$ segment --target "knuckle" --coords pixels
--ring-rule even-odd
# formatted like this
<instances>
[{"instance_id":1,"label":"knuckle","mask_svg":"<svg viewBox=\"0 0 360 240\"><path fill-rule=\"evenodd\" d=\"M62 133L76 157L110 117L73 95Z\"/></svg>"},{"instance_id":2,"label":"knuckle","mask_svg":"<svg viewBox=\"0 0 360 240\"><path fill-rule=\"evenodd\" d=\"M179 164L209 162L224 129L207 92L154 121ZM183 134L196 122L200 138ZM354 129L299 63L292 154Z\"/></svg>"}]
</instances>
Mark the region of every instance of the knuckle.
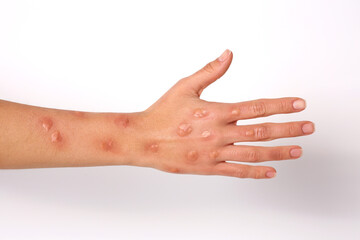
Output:
<instances>
[{"instance_id":1,"label":"knuckle","mask_svg":"<svg viewBox=\"0 0 360 240\"><path fill-rule=\"evenodd\" d=\"M281 160L285 159L285 157L283 153L280 149L275 149L277 150L273 150L271 153L271 159L276 160Z\"/></svg>"},{"instance_id":2,"label":"knuckle","mask_svg":"<svg viewBox=\"0 0 360 240\"><path fill-rule=\"evenodd\" d=\"M265 116L266 114L266 106L264 102L262 101L257 101L259 102L255 102L251 107L252 112L257 116Z\"/></svg>"},{"instance_id":3,"label":"knuckle","mask_svg":"<svg viewBox=\"0 0 360 240\"><path fill-rule=\"evenodd\" d=\"M261 179L262 177L262 175L261 171L257 170L255 170L254 178L257 179Z\"/></svg>"},{"instance_id":4,"label":"knuckle","mask_svg":"<svg viewBox=\"0 0 360 240\"><path fill-rule=\"evenodd\" d=\"M269 140L269 132L268 127L262 126L260 127L258 127L254 129L254 136L256 140Z\"/></svg>"},{"instance_id":5,"label":"knuckle","mask_svg":"<svg viewBox=\"0 0 360 240\"><path fill-rule=\"evenodd\" d=\"M281 100L279 103L279 108L280 112L288 112L291 107L289 101L285 100Z\"/></svg>"},{"instance_id":6,"label":"knuckle","mask_svg":"<svg viewBox=\"0 0 360 240\"><path fill-rule=\"evenodd\" d=\"M248 175L248 171L243 168L237 168L233 171L233 175L236 177L241 178L246 178Z\"/></svg>"},{"instance_id":7,"label":"knuckle","mask_svg":"<svg viewBox=\"0 0 360 240\"><path fill-rule=\"evenodd\" d=\"M297 124L293 124L293 123L289 125L288 128L288 132L289 136L293 136L298 135L298 128Z\"/></svg>"},{"instance_id":8,"label":"knuckle","mask_svg":"<svg viewBox=\"0 0 360 240\"><path fill-rule=\"evenodd\" d=\"M247 156L246 156L248 161L254 162L258 162L262 159L260 159L260 155L259 151L253 150L247 152Z\"/></svg>"},{"instance_id":9,"label":"knuckle","mask_svg":"<svg viewBox=\"0 0 360 240\"><path fill-rule=\"evenodd\" d=\"M203 70L208 73L211 74L215 72L215 67L213 62L210 62L204 66Z\"/></svg>"}]
</instances>

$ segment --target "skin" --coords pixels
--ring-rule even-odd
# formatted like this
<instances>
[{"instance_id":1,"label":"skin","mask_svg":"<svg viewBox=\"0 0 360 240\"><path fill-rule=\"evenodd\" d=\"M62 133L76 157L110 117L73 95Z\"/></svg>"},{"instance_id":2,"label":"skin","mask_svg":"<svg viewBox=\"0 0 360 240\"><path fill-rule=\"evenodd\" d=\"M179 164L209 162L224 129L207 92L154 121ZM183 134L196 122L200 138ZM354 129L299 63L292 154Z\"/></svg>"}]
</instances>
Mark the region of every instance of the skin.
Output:
<instances>
[{"instance_id":1,"label":"skin","mask_svg":"<svg viewBox=\"0 0 360 240\"><path fill-rule=\"evenodd\" d=\"M69 167L115 165L128 165L154 168L171 173L214 175L221 175L242 178L254 178L258 179L275 177L277 171L272 167L247 164L300 158L302 150L298 145L268 147L245 145L233 145L240 142L267 141L279 138L303 136L314 132L314 124L309 121L302 121L282 123L267 123L248 125L235 125L239 120L263 117L275 114L294 113L305 109L305 101L297 97L290 97L274 99L264 99L235 103L208 102L199 98L205 88L224 74L230 66L233 55L231 51L227 50L219 57L195 73L180 80L156 102L143 112L127 113L103 113L81 112L44 108L4 101L0 101L0 169L59 167Z\"/></svg>"}]
</instances>

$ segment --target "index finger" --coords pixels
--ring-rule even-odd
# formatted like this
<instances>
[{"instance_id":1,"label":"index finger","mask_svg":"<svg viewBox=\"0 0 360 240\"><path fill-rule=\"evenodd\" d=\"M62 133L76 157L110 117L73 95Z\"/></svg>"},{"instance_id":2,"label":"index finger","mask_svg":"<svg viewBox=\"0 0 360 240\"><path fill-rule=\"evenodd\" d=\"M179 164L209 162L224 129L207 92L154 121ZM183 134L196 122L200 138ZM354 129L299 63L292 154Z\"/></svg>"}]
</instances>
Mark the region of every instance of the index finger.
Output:
<instances>
[{"instance_id":1,"label":"index finger","mask_svg":"<svg viewBox=\"0 0 360 240\"><path fill-rule=\"evenodd\" d=\"M227 104L224 110L229 112L224 116L228 116L226 121L232 122L243 119L248 119L253 118L264 117L276 114L280 114L289 113L299 112L305 109L306 103L304 99L296 97L283 97L285 98L269 99L264 99L266 98L237 103Z\"/></svg>"}]
</instances>

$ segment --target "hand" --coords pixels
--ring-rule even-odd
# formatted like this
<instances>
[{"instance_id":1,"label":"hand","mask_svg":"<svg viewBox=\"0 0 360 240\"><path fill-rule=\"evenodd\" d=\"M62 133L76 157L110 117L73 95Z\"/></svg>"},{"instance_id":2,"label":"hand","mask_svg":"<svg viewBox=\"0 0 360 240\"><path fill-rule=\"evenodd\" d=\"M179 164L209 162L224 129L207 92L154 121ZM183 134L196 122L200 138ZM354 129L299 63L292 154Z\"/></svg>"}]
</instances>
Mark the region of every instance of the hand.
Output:
<instances>
[{"instance_id":1,"label":"hand","mask_svg":"<svg viewBox=\"0 0 360 240\"><path fill-rule=\"evenodd\" d=\"M271 167L232 163L226 161L232 161L248 163L256 163L266 161L291 159L300 158L302 151L301 147L296 145L288 146L267 147L243 145L233 145L237 142L267 141L279 138L300 136L314 133L314 124L309 121L304 121L281 123L266 123L250 125L236 125L238 120L269 116L275 114L299 112L305 108L305 102L302 98L292 97L273 99L262 99L237 103L226 103L208 102L199 98L204 89L223 75L229 67L233 56L231 51L226 50L220 57L209 63L202 69L190 76L180 80L163 96L154 104L142 113L141 135L145 143L145 151L141 165L152 167L168 172L177 173L233 176L241 178L273 178L276 174L276 170Z\"/></svg>"}]
</instances>

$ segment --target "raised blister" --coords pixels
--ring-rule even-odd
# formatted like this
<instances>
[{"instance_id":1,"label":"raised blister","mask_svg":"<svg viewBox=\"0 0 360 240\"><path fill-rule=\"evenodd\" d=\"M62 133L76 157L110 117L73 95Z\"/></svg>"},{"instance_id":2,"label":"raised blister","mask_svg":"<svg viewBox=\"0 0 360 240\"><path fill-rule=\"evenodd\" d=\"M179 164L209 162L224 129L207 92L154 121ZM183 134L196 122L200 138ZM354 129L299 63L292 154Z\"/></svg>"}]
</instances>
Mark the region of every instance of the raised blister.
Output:
<instances>
[{"instance_id":1,"label":"raised blister","mask_svg":"<svg viewBox=\"0 0 360 240\"><path fill-rule=\"evenodd\" d=\"M177 134L182 137L188 135L192 132L192 129L191 124L185 123L183 123L179 125L177 130Z\"/></svg>"},{"instance_id":2,"label":"raised blister","mask_svg":"<svg viewBox=\"0 0 360 240\"><path fill-rule=\"evenodd\" d=\"M215 160L216 160L219 155L218 151L211 151L209 154L210 159Z\"/></svg>"},{"instance_id":3,"label":"raised blister","mask_svg":"<svg viewBox=\"0 0 360 240\"><path fill-rule=\"evenodd\" d=\"M71 111L72 114L76 117L81 118L85 118L86 117L85 112L79 111Z\"/></svg>"},{"instance_id":4,"label":"raised blister","mask_svg":"<svg viewBox=\"0 0 360 240\"><path fill-rule=\"evenodd\" d=\"M194 112L194 117L198 118L202 118L207 116L209 113L207 110L203 109L196 109Z\"/></svg>"},{"instance_id":5,"label":"raised blister","mask_svg":"<svg viewBox=\"0 0 360 240\"><path fill-rule=\"evenodd\" d=\"M114 144L113 140L109 139L102 142L102 149L105 151L111 151L113 149L114 145Z\"/></svg>"},{"instance_id":6,"label":"raised blister","mask_svg":"<svg viewBox=\"0 0 360 240\"><path fill-rule=\"evenodd\" d=\"M253 130L249 130L245 132L246 137L247 136L250 136L254 135L254 131Z\"/></svg>"},{"instance_id":7,"label":"raised blister","mask_svg":"<svg viewBox=\"0 0 360 240\"><path fill-rule=\"evenodd\" d=\"M211 132L207 130L206 130L202 132L201 136L204 138L209 138L211 134Z\"/></svg>"},{"instance_id":8,"label":"raised blister","mask_svg":"<svg viewBox=\"0 0 360 240\"><path fill-rule=\"evenodd\" d=\"M48 131L52 128L53 124L53 122L50 118L46 117L44 118L43 118L40 120L42 128L46 131Z\"/></svg>"},{"instance_id":9,"label":"raised blister","mask_svg":"<svg viewBox=\"0 0 360 240\"><path fill-rule=\"evenodd\" d=\"M148 145L148 150L152 152L157 152L159 148L159 144L155 143L151 143L153 144Z\"/></svg>"},{"instance_id":10,"label":"raised blister","mask_svg":"<svg viewBox=\"0 0 360 240\"><path fill-rule=\"evenodd\" d=\"M190 150L187 154L187 160L190 162L194 162L198 159L198 155L199 156L197 151L193 150L191 152Z\"/></svg>"},{"instance_id":11,"label":"raised blister","mask_svg":"<svg viewBox=\"0 0 360 240\"><path fill-rule=\"evenodd\" d=\"M129 123L130 122L128 117L124 116L117 116L114 120L114 122L117 126L125 128L128 127Z\"/></svg>"},{"instance_id":12,"label":"raised blister","mask_svg":"<svg viewBox=\"0 0 360 240\"><path fill-rule=\"evenodd\" d=\"M235 116L239 115L240 114L240 110L236 109L232 110L231 114Z\"/></svg>"},{"instance_id":13,"label":"raised blister","mask_svg":"<svg viewBox=\"0 0 360 240\"><path fill-rule=\"evenodd\" d=\"M56 142L60 142L62 141L62 137L59 131L56 131L52 133L51 136L51 142L56 143Z\"/></svg>"}]
</instances>

